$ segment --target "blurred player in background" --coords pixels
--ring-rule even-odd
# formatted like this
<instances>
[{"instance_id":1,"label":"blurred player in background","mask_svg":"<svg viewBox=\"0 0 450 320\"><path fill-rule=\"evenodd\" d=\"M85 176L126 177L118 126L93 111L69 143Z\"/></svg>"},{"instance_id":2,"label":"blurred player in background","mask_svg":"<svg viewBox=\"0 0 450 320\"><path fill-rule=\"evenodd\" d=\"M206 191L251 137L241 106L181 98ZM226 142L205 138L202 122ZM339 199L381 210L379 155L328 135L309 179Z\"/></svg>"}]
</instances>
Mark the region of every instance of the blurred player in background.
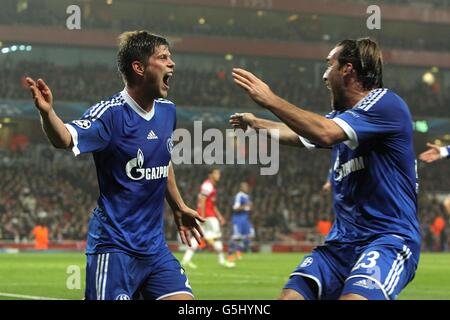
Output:
<instances>
[{"instance_id":1,"label":"blurred player in background","mask_svg":"<svg viewBox=\"0 0 450 320\"><path fill-rule=\"evenodd\" d=\"M202 227L204 231L204 237L207 243L212 246L214 250L218 255L218 261L220 265L227 267L234 267L235 264L225 259L221 228L226 222L216 205L216 199L217 191L216 186L220 179L221 175L220 169L212 168L209 172L208 177L202 184L200 188L200 192L198 196L198 204L197 209L199 214L205 221ZM198 245L196 244L187 248L181 263L185 266L196 268L197 266L191 262L194 254L197 249Z\"/></svg>"},{"instance_id":2,"label":"blurred player in background","mask_svg":"<svg viewBox=\"0 0 450 320\"><path fill-rule=\"evenodd\" d=\"M173 211L175 221L182 240L189 245L191 235L199 241L202 232L196 221L203 221L197 212L186 206L178 191L171 162L172 134L176 124L175 104L162 98L167 97L170 78L173 74L175 64L172 60L167 40L144 31L125 32L119 37L118 68L125 83L124 90L108 99L100 102L87 110L81 119L64 124L54 111L51 90L40 78L37 82L30 78L26 78L40 114L44 131L55 148L71 149L75 156L84 153L93 153L100 190L100 197L90 219L86 252L87 258L85 299L90 300L127 300L139 298L150 299L193 299L192 290L181 266L169 250L164 238L163 221L164 198L166 198Z\"/></svg>"},{"instance_id":3,"label":"blurred player in background","mask_svg":"<svg viewBox=\"0 0 450 320\"><path fill-rule=\"evenodd\" d=\"M280 143L313 149L319 147L331 148L334 166L332 177L333 207L336 219L324 245L316 247L293 272L282 292L280 299L333 299L353 300L374 299L395 299L399 293L414 277L419 260L421 239L417 214L417 178L413 136L412 118L408 107L401 97L382 86L382 53L377 43L368 38L344 40L337 44L326 59L327 67L323 79L330 91L333 111L325 117L300 109L274 94L265 83L248 71L241 69L233 69L234 82L243 88L256 103L264 107L281 119L282 123L260 119L249 113L233 115L230 120L233 128L278 129Z\"/></svg>"},{"instance_id":4,"label":"blurred player in background","mask_svg":"<svg viewBox=\"0 0 450 320\"><path fill-rule=\"evenodd\" d=\"M446 159L450 158L450 146L445 146L441 147L435 144L427 143L427 145L429 148L428 150L424 152L419 155L419 159L427 163L431 163L438 160L448 158ZM450 194L444 201L443 203L448 215L450 216Z\"/></svg>"},{"instance_id":5,"label":"blurred player in background","mask_svg":"<svg viewBox=\"0 0 450 320\"><path fill-rule=\"evenodd\" d=\"M250 213L253 207L253 205L249 193L249 186L247 182L241 182L240 186L240 190L235 196L233 207L233 212L231 220L232 221L233 229L229 250L229 260L233 262L235 258L240 259L242 258L242 252L248 252L250 249L250 243L254 236L255 232L250 220Z\"/></svg>"}]
</instances>

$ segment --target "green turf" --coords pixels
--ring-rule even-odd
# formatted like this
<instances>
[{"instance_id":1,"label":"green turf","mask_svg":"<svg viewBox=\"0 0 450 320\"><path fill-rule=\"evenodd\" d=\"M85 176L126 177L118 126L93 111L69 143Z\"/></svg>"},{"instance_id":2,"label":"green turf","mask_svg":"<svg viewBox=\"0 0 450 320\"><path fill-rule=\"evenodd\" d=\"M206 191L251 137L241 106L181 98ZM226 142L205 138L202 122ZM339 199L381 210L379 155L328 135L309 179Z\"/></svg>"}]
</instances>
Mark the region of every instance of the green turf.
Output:
<instances>
[{"instance_id":1,"label":"green turf","mask_svg":"<svg viewBox=\"0 0 450 320\"><path fill-rule=\"evenodd\" d=\"M241 260L237 262L237 267L233 269L225 269L217 264L216 256L208 253L198 253L193 260L199 265L197 270L187 269L187 273L197 299L225 299L229 300L250 299L275 299L279 293L289 274L301 259L302 254L248 254ZM0 299L12 299L2 295L4 293L65 299L81 299L83 295L85 255L78 253L54 254L21 253L17 254L0 254ZM421 259L416 277L401 294L399 299L450 299L450 254L429 254L422 254ZM71 265L78 265L81 270L81 289L67 290L66 283L68 278L67 269Z\"/></svg>"}]
</instances>

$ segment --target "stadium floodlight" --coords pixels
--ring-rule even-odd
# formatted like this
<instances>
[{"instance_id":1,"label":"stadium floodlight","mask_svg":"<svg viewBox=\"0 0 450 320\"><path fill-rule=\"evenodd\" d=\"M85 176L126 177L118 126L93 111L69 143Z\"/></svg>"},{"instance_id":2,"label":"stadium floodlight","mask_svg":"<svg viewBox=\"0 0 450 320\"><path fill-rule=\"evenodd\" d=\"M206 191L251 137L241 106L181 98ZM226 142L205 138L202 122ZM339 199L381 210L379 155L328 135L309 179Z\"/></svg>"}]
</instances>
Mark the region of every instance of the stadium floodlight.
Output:
<instances>
[{"instance_id":1,"label":"stadium floodlight","mask_svg":"<svg viewBox=\"0 0 450 320\"><path fill-rule=\"evenodd\" d=\"M428 122L425 120L419 120L414 122L414 127L417 132L423 133L427 133L429 130Z\"/></svg>"},{"instance_id":2,"label":"stadium floodlight","mask_svg":"<svg viewBox=\"0 0 450 320\"><path fill-rule=\"evenodd\" d=\"M427 73L424 73L422 77L422 81L428 85L430 85L434 84L435 80L435 78L434 74L430 72L425 72Z\"/></svg>"},{"instance_id":3,"label":"stadium floodlight","mask_svg":"<svg viewBox=\"0 0 450 320\"><path fill-rule=\"evenodd\" d=\"M8 48L4 48L0 51L4 54L11 52L10 51L10 49Z\"/></svg>"},{"instance_id":4,"label":"stadium floodlight","mask_svg":"<svg viewBox=\"0 0 450 320\"><path fill-rule=\"evenodd\" d=\"M19 48L20 51L24 51L25 49L25 45L20 45Z\"/></svg>"},{"instance_id":5,"label":"stadium floodlight","mask_svg":"<svg viewBox=\"0 0 450 320\"><path fill-rule=\"evenodd\" d=\"M14 52L19 48L15 45L14 44L11 48L11 51Z\"/></svg>"},{"instance_id":6,"label":"stadium floodlight","mask_svg":"<svg viewBox=\"0 0 450 320\"><path fill-rule=\"evenodd\" d=\"M27 45L29 46L26 46L26 51L31 51L32 50L32 46L31 45Z\"/></svg>"}]
</instances>

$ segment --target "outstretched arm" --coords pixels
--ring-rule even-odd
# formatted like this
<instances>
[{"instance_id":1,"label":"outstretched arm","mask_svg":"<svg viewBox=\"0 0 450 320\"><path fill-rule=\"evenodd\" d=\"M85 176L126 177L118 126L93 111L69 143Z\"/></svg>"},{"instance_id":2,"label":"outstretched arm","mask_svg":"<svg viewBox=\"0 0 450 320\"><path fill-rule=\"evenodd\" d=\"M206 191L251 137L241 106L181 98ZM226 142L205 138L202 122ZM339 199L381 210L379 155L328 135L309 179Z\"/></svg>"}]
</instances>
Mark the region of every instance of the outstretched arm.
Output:
<instances>
[{"instance_id":1,"label":"outstretched arm","mask_svg":"<svg viewBox=\"0 0 450 320\"><path fill-rule=\"evenodd\" d=\"M324 147L329 147L335 144L348 140L347 136L343 129L333 121L317 114L300 109L274 94L271 90L268 85L251 73L245 70L235 68L232 73L235 83L244 89L247 93L256 103L272 112L290 128L299 135Z\"/></svg>"},{"instance_id":2,"label":"outstretched arm","mask_svg":"<svg viewBox=\"0 0 450 320\"><path fill-rule=\"evenodd\" d=\"M32 94L36 107L40 113L43 130L54 147L66 149L72 146L72 138L69 132L65 126L62 120L58 117L53 108L53 99L51 90L42 79L38 79L36 83L32 78L27 77L26 80Z\"/></svg>"},{"instance_id":3,"label":"outstretched arm","mask_svg":"<svg viewBox=\"0 0 450 320\"><path fill-rule=\"evenodd\" d=\"M441 147L437 145L429 143L426 144L429 148L428 150L424 152L419 155L419 159L425 162L430 163L443 158L449 157L449 146L445 147Z\"/></svg>"},{"instance_id":4,"label":"outstretched arm","mask_svg":"<svg viewBox=\"0 0 450 320\"><path fill-rule=\"evenodd\" d=\"M249 127L257 131L261 129L268 130L270 137L273 129L278 130L278 136L277 138L281 144L295 146L300 147L304 147L300 140L298 135L292 130L288 126L281 122L277 122L261 118L256 117L251 113L236 113L231 116L229 121L234 129L241 129L245 131Z\"/></svg>"},{"instance_id":5,"label":"outstretched arm","mask_svg":"<svg viewBox=\"0 0 450 320\"><path fill-rule=\"evenodd\" d=\"M200 244L203 233L197 221L204 222L204 219L198 215L196 211L188 207L184 202L180 194L176 184L175 176L172 164L170 164L167 184L166 199L173 212L175 222L183 243L191 246L191 241L190 243L191 234Z\"/></svg>"}]
</instances>

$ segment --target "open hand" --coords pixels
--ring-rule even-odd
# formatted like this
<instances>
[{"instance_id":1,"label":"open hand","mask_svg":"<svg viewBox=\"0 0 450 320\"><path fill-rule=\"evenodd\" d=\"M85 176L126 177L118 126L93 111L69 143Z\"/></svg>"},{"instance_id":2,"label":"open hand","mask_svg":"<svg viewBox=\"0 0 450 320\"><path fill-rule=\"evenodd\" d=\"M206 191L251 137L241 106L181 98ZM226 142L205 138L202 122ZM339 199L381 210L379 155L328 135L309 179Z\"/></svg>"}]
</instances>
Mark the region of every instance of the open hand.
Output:
<instances>
[{"instance_id":1,"label":"open hand","mask_svg":"<svg viewBox=\"0 0 450 320\"><path fill-rule=\"evenodd\" d=\"M238 68L234 68L232 74L235 83L244 89L251 98L258 104L264 107L270 106L276 97L267 84L261 80L251 73L243 69Z\"/></svg>"},{"instance_id":2,"label":"open hand","mask_svg":"<svg viewBox=\"0 0 450 320\"><path fill-rule=\"evenodd\" d=\"M253 123L256 118L252 113L236 113L232 115L231 114L229 121L230 124L232 125L233 129L241 129L245 131L246 131L248 127L252 128L253 127Z\"/></svg>"},{"instance_id":3,"label":"open hand","mask_svg":"<svg viewBox=\"0 0 450 320\"><path fill-rule=\"evenodd\" d=\"M200 245L201 239L204 235L202 230L197 221L204 222L206 221L194 210L186 206L186 207L174 211L174 220L183 243L191 247L191 234L196 240Z\"/></svg>"},{"instance_id":4,"label":"open hand","mask_svg":"<svg viewBox=\"0 0 450 320\"><path fill-rule=\"evenodd\" d=\"M32 78L28 77L27 76L26 81L32 94L35 104L35 105L40 112L48 113L52 110L53 98L52 93L50 89L42 79L38 79L36 83Z\"/></svg>"},{"instance_id":5,"label":"open hand","mask_svg":"<svg viewBox=\"0 0 450 320\"><path fill-rule=\"evenodd\" d=\"M419 159L425 162L430 163L435 161L441 159L440 148L438 145L427 143L427 145L429 148L428 150L424 152L419 155Z\"/></svg>"}]
</instances>

